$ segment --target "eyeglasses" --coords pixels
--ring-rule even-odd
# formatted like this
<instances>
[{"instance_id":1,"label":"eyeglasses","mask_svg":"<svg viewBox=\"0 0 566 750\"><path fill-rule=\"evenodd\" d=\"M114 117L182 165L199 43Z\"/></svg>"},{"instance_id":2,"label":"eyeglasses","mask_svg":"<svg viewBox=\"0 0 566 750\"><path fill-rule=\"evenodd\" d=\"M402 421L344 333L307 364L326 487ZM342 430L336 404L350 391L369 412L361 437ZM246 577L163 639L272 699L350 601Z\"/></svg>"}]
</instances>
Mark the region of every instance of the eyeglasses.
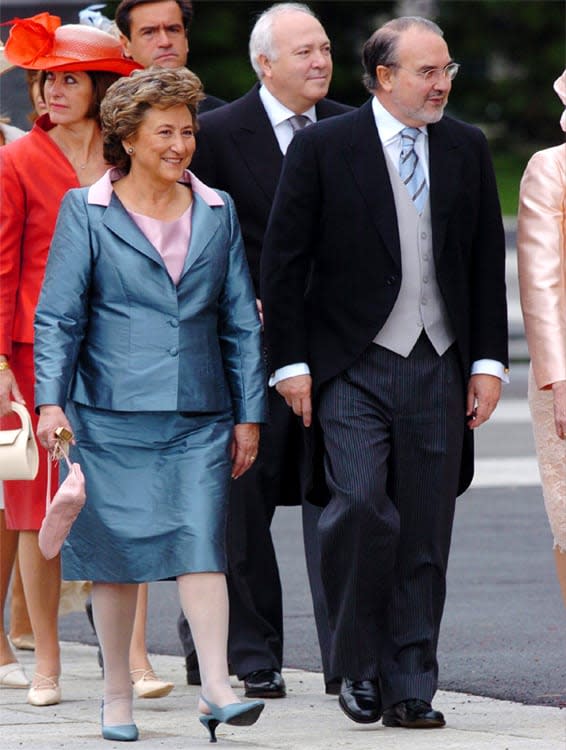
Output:
<instances>
[{"instance_id":1,"label":"eyeglasses","mask_svg":"<svg viewBox=\"0 0 566 750\"><path fill-rule=\"evenodd\" d=\"M443 77L452 81L456 76L460 68L460 64L453 62L442 68L431 68L420 71L413 71L395 63L389 65L388 67L397 67L422 78L425 82L430 83L437 82Z\"/></svg>"}]
</instances>

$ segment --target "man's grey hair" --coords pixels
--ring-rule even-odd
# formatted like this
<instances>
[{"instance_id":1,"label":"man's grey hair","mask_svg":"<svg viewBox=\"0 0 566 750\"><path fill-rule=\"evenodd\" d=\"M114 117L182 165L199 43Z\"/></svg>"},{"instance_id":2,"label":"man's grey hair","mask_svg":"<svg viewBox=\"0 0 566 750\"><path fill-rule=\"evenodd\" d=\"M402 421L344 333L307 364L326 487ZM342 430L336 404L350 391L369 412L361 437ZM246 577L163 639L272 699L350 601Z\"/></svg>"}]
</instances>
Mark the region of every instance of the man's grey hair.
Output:
<instances>
[{"instance_id":1,"label":"man's grey hair","mask_svg":"<svg viewBox=\"0 0 566 750\"><path fill-rule=\"evenodd\" d=\"M278 56L278 52L275 47L273 39L273 23L275 19L285 14L292 12L302 12L311 16L317 18L316 14L305 4L289 2L291 3L279 3L271 6L262 13L258 17L250 35L249 46L249 53L251 65L261 81L263 74L258 61L259 55L264 55L271 60L276 60Z\"/></svg>"},{"instance_id":2,"label":"man's grey hair","mask_svg":"<svg viewBox=\"0 0 566 750\"><path fill-rule=\"evenodd\" d=\"M376 66L389 66L397 63L397 49L399 36L408 29L416 27L444 37L443 31L437 24L430 20L419 16L404 16L389 21L374 32L364 45L362 53L362 61L364 69L363 81L367 89L372 93L379 88L376 72Z\"/></svg>"}]
</instances>

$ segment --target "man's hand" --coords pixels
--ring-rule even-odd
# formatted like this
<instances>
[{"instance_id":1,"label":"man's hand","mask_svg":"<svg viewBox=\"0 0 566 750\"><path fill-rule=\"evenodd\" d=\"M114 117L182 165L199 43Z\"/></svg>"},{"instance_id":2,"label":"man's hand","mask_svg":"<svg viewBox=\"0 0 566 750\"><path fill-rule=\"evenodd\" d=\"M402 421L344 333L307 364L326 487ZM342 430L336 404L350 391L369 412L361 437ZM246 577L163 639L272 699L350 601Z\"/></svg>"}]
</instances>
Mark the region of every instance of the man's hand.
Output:
<instances>
[{"instance_id":1,"label":"man's hand","mask_svg":"<svg viewBox=\"0 0 566 750\"><path fill-rule=\"evenodd\" d=\"M234 435L232 445L232 478L236 479L243 475L253 464L257 457L259 444L260 428L259 424L255 423L242 423L234 425Z\"/></svg>"},{"instance_id":2,"label":"man's hand","mask_svg":"<svg viewBox=\"0 0 566 750\"><path fill-rule=\"evenodd\" d=\"M501 393L501 381L499 377L486 374L476 374L471 376L468 386L466 414L468 418L468 428L475 429L488 420L495 409L499 400Z\"/></svg>"},{"instance_id":3,"label":"man's hand","mask_svg":"<svg viewBox=\"0 0 566 750\"><path fill-rule=\"evenodd\" d=\"M566 439L566 381L558 381L552 384L554 411L555 426L557 435L561 439Z\"/></svg>"},{"instance_id":4,"label":"man's hand","mask_svg":"<svg viewBox=\"0 0 566 750\"><path fill-rule=\"evenodd\" d=\"M312 387L312 379L310 375L298 375L288 378L286 378L277 383L275 387L277 391L285 400L287 404L297 416L301 416L305 427L309 427L312 422L312 401L311 397Z\"/></svg>"}]
</instances>

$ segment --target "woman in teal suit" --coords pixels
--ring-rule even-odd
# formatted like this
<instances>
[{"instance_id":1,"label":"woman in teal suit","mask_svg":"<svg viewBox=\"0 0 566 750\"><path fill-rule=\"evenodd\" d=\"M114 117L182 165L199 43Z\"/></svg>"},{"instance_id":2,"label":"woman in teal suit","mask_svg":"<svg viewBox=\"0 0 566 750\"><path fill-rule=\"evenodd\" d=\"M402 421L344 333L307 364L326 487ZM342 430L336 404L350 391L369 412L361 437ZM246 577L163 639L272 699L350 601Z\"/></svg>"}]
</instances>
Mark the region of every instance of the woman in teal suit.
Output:
<instances>
[{"instance_id":1,"label":"woman in teal suit","mask_svg":"<svg viewBox=\"0 0 566 750\"><path fill-rule=\"evenodd\" d=\"M230 686L226 661L228 618L224 537L229 484L250 467L258 451L259 425L265 418L265 395L259 319L233 202L227 194L210 189L186 171L195 149L196 109L203 92L199 79L186 69L142 71L111 86L101 108L105 158L114 168L90 188L69 191L62 204L35 321L36 402L40 413L38 437L52 451L58 426L73 430L72 458L81 464L87 483L87 501L62 549L63 578L93 580L93 612L105 664L102 733L107 740L135 740L139 734L133 720L128 654L138 583L176 576L182 605L193 629L203 681L199 718L213 736L218 722L253 724L264 706L261 701L240 703Z\"/></svg>"}]
</instances>

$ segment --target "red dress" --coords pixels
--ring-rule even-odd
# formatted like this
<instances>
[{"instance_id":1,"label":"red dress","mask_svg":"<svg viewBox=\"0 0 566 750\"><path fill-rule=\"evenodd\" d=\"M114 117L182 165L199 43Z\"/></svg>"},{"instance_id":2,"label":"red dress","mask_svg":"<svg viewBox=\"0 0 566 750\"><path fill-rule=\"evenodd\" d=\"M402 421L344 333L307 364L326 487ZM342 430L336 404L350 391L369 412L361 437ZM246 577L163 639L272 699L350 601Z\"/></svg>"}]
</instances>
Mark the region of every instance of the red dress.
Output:
<instances>
[{"instance_id":1,"label":"red dress","mask_svg":"<svg viewBox=\"0 0 566 750\"><path fill-rule=\"evenodd\" d=\"M34 410L33 343L33 319L44 275L48 252L60 204L65 193L72 188L81 187L72 166L47 132L53 127L47 114L38 119L30 133L0 149L0 353L7 356L36 428L38 420ZM40 448L40 470L34 481L4 481L5 520L8 528L23 530L39 530L45 512L46 470L46 452ZM2 419L2 428L18 423L14 416ZM52 481L57 484L56 471Z\"/></svg>"}]
</instances>

